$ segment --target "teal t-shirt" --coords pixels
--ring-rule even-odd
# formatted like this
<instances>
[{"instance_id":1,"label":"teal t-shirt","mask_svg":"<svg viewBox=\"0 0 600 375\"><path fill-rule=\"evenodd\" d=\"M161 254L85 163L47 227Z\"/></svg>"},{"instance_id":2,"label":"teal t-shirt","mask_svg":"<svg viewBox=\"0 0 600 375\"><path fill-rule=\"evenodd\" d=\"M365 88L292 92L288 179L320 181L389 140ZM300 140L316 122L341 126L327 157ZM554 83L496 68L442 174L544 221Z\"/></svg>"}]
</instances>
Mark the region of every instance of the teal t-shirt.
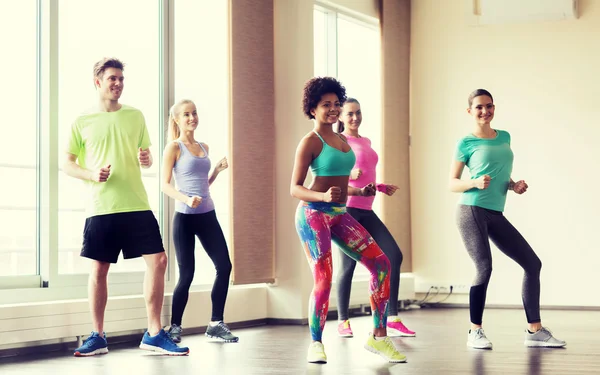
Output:
<instances>
[{"instance_id":1,"label":"teal t-shirt","mask_svg":"<svg viewBox=\"0 0 600 375\"><path fill-rule=\"evenodd\" d=\"M487 139L476 137L470 134L461 139L457 144L455 155L455 159L465 163L469 170L472 179L476 179L484 175L489 175L492 179L487 189L482 190L475 188L468 190L461 194L459 204L476 206L497 211L503 211L511 175L514 157L510 145L510 134L502 130L496 130L496 137Z\"/></svg>"}]
</instances>

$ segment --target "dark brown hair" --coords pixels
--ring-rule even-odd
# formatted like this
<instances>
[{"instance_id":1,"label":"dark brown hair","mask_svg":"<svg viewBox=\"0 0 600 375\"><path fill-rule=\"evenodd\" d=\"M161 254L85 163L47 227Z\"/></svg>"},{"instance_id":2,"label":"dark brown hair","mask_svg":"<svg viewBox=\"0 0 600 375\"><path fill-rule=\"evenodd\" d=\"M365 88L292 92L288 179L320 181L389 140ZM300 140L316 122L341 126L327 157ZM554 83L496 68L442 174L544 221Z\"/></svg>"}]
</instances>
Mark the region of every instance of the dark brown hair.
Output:
<instances>
[{"instance_id":1,"label":"dark brown hair","mask_svg":"<svg viewBox=\"0 0 600 375\"><path fill-rule=\"evenodd\" d=\"M484 89L477 89L470 94L468 98L468 102L469 108L471 108L474 98L480 96L489 96L492 101L493 104L493 98L490 92Z\"/></svg>"},{"instance_id":2,"label":"dark brown hair","mask_svg":"<svg viewBox=\"0 0 600 375\"><path fill-rule=\"evenodd\" d=\"M343 133L344 129L345 131L345 126L341 119L338 119L338 133ZM344 103L344 105L350 103L357 103L360 107L360 103L357 99L353 98L347 98L347 99Z\"/></svg>"}]
</instances>

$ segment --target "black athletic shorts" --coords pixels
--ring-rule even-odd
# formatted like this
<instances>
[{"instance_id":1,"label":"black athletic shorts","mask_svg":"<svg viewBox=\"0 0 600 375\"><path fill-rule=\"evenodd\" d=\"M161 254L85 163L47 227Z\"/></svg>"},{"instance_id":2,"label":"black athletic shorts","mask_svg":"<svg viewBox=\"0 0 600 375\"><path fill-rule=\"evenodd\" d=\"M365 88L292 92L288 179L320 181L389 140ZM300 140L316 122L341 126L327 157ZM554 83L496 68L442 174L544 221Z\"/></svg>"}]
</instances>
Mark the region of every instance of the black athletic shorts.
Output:
<instances>
[{"instance_id":1,"label":"black athletic shorts","mask_svg":"<svg viewBox=\"0 0 600 375\"><path fill-rule=\"evenodd\" d=\"M93 216L86 219L85 223L81 256L103 262L116 263L122 249L124 259L136 258L146 255L164 252L162 240L158 223L152 211L144 211L128 212Z\"/></svg>"}]
</instances>

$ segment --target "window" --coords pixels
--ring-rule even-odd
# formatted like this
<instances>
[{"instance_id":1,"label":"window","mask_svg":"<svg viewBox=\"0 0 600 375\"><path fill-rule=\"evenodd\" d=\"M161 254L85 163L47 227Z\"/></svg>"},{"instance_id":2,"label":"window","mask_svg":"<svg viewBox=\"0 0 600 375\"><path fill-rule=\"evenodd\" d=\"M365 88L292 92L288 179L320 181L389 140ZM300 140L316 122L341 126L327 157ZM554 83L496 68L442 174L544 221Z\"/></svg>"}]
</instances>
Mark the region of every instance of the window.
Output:
<instances>
[{"instance_id":1,"label":"window","mask_svg":"<svg viewBox=\"0 0 600 375\"><path fill-rule=\"evenodd\" d=\"M229 157L229 71L228 52L229 48L228 35L228 1L221 1L176 0L175 5L174 23L175 47L174 82L175 102L184 99L192 99L198 108L199 125L195 133L196 140L209 144L212 168L222 157ZM217 177L210 190L211 196L214 201L218 219L228 243L230 236L230 170L226 170ZM196 237L196 263L194 284L212 284L215 276L215 268ZM211 14L198 23L198 18L204 14ZM199 40L202 35L210 35L213 37Z\"/></svg>"},{"instance_id":2,"label":"window","mask_svg":"<svg viewBox=\"0 0 600 375\"><path fill-rule=\"evenodd\" d=\"M314 76L326 76L328 73L328 66L327 61L328 54L327 47L328 43L327 39L328 35L327 28L328 24L327 15L325 12L315 8L314 13L314 62L315 60L314 69Z\"/></svg>"},{"instance_id":3,"label":"window","mask_svg":"<svg viewBox=\"0 0 600 375\"><path fill-rule=\"evenodd\" d=\"M160 64L159 39L159 8L156 2L145 0L111 0L95 1L93 5L88 1L72 0L59 0L59 145L58 154L60 167L65 157L64 146L70 134L71 125L79 113L97 104L97 96L93 83L93 64L104 57L116 57L125 63L125 85L120 102L137 108L144 114L152 144L151 150L155 161L151 168L142 170L143 181L149 198L151 207L158 219L161 212L160 206L161 196L159 181L159 160L162 149L160 142L164 124L159 117L159 90ZM88 259L80 257L83 229L85 220L84 201L89 198L86 194L83 183L59 171L58 260L60 274L87 273L91 264ZM140 258L123 262L122 254L117 264L111 267L112 272L144 271L146 263Z\"/></svg>"},{"instance_id":4,"label":"window","mask_svg":"<svg viewBox=\"0 0 600 375\"><path fill-rule=\"evenodd\" d=\"M347 89L347 95L356 99L360 102L363 115L363 121L360 128L360 134L370 139L372 143L372 148L377 151L380 156L380 161L377 167L378 182L382 182L381 139L382 135L381 90L381 56L379 28L356 21L346 17L338 16L337 23L337 39L338 43L337 50L337 75ZM373 207L374 211L381 217L381 194L377 194Z\"/></svg>"},{"instance_id":5,"label":"window","mask_svg":"<svg viewBox=\"0 0 600 375\"><path fill-rule=\"evenodd\" d=\"M85 218L86 189L83 182L66 175L61 169L65 159L65 148L72 124L79 114L97 105L97 94L93 84L93 64L104 57L116 57L125 63L125 87L120 102L142 110L151 139L154 162L152 168L142 170L142 176L152 209L160 225L170 261L166 292L170 291L177 280L174 250L170 245L171 206L160 190L160 169L166 131L166 112L174 100L188 98L195 101L200 113L201 125L197 132L197 138L209 144L213 163L229 154L229 10L227 1L163 0L54 0L29 0L10 3L11 11L0 14L0 43L10 56L0 61L6 88L0 95L0 109L4 115L0 130L5 136L0 141L0 177L4 183L0 201L0 304L23 301L23 292L9 289L44 287L45 291L32 293L30 299L81 298L87 295L85 287L91 261L80 256ZM111 290L111 295L126 295L140 292L146 263L141 259L123 261L122 256L112 268L109 283L121 285ZM230 170L220 175L211 190L220 223L227 239L230 233ZM215 272L212 264L198 243L196 284L212 284Z\"/></svg>"},{"instance_id":6,"label":"window","mask_svg":"<svg viewBox=\"0 0 600 375\"><path fill-rule=\"evenodd\" d=\"M379 26L349 17L318 5L314 12L314 74L321 76L333 76L339 79L346 89L348 97L352 97L360 101L363 118L360 133L371 140L373 149L377 151L380 156L377 171L379 177L377 182L381 182L382 165L381 154L382 119L381 110L381 55ZM381 194L377 194L372 208L381 217ZM334 273L338 269L339 255L338 251L333 251ZM356 267L356 275L367 275L367 270L363 267Z\"/></svg>"},{"instance_id":7,"label":"window","mask_svg":"<svg viewBox=\"0 0 600 375\"><path fill-rule=\"evenodd\" d=\"M37 82L38 60L37 48L38 34L36 24L36 1L10 2L10 12L4 11L0 17L0 41L3 51L7 52L0 61L0 69L3 73L3 88L0 92L0 111L4 117L0 124L0 132L4 135L0 141L0 179L2 183L2 193L0 197L0 276L25 276L38 274L37 218L38 209L37 198L38 172L37 153L37 103L38 95ZM9 8L9 3L3 3L2 8Z\"/></svg>"}]
</instances>

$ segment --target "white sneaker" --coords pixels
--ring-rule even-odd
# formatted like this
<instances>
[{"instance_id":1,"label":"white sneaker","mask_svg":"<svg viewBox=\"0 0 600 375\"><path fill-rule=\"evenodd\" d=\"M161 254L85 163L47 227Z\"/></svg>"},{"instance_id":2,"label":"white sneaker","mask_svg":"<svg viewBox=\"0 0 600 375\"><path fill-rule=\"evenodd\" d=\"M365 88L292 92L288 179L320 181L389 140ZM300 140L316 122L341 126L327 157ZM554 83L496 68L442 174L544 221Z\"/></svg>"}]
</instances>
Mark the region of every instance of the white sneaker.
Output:
<instances>
[{"instance_id":1,"label":"white sneaker","mask_svg":"<svg viewBox=\"0 0 600 375\"><path fill-rule=\"evenodd\" d=\"M492 349L492 344L486 336L482 328L480 328L473 330L469 330L467 346L477 349Z\"/></svg>"},{"instance_id":2,"label":"white sneaker","mask_svg":"<svg viewBox=\"0 0 600 375\"><path fill-rule=\"evenodd\" d=\"M543 327L540 330L534 333L530 333L526 330L525 336L525 340L524 344L528 347L539 347L560 348L566 346L566 342L558 339L554 337L550 331L547 328Z\"/></svg>"},{"instance_id":3,"label":"white sneaker","mask_svg":"<svg viewBox=\"0 0 600 375\"><path fill-rule=\"evenodd\" d=\"M320 342L312 342L308 348L308 352L307 359L309 363L327 363L327 357L324 351L324 347L322 343Z\"/></svg>"}]
</instances>

